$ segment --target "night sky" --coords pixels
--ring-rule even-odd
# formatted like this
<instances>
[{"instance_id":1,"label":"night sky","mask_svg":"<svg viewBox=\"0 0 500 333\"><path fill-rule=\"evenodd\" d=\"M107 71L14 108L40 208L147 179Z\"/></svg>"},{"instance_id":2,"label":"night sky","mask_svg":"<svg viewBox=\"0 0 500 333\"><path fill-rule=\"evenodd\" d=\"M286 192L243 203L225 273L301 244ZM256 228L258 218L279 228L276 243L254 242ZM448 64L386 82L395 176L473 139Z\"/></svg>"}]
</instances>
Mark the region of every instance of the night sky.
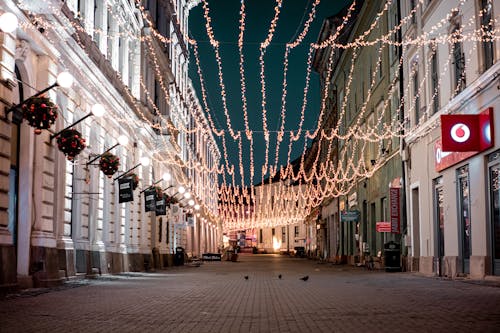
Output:
<instances>
[{"instance_id":1,"label":"night sky","mask_svg":"<svg viewBox=\"0 0 500 333\"><path fill-rule=\"evenodd\" d=\"M265 149L262 120L259 50L260 43L266 39L269 27L274 14L275 0L246 0L246 26L244 40L246 91L249 125L254 134L254 155L255 175L251 182L255 184L261 182L261 167L264 163ZM284 0L273 41L267 49L265 61L267 112L267 122L269 131L279 131L280 122L285 44L294 40L300 34L309 15L313 0ZM240 1L215 0L208 2L215 37L220 43L220 51L229 112L233 129L245 131L241 93L238 45ZM310 43L316 41L324 18L337 14L341 9L351 2L350 0L323 0L317 7L317 14L306 37L302 44L293 49L289 57L289 65L287 77L287 89L285 135L280 147L278 166L287 164L289 137L288 131L298 129L306 75L307 55ZM209 42L205 27L202 3L191 10L189 20L190 37L198 41L198 46L205 85L208 92L208 102L212 118L218 129L227 129L226 117L224 113L219 83L218 72L214 49ZM312 71L303 129L312 129L316 126L320 103L319 75ZM229 162L235 165L236 183L241 185L241 176L239 171L238 145L226 131L226 143L228 151ZM250 184L249 170L250 162L249 142L243 134L243 164L245 168L245 186ZM189 73L202 104L202 96L193 52L191 49L190 69ZM271 132L269 160L270 165L274 164L276 145L276 132ZM304 138L293 144L291 161L303 152ZM217 141L222 155L223 153L221 140Z\"/></svg>"}]
</instances>

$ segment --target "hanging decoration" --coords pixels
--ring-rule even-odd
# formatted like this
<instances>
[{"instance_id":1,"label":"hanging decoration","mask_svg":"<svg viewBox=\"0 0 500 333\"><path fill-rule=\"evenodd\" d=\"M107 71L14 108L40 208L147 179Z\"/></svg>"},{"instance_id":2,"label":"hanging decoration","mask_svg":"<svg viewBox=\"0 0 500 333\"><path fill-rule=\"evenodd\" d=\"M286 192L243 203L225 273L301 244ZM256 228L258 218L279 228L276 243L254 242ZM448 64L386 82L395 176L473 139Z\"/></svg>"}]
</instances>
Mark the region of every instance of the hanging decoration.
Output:
<instances>
[{"instance_id":1,"label":"hanging decoration","mask_svg":"<svg viewBox=\"0 0 500 333\"><path fill-rule=\"evenodd\" d=\"M99 167L102 172L110 178L111 178L113 174L117 171L120 164L120 160L119 157L111 153L107 152L101 156L99 163Z\"/></svg>"},{"instance_id":2,"label":"hanging decoration","mask_svg":"<svg viewBox=\"0 0 500 333\"><path fill-rule=\"evenodd\" d=\"M58 134L57 141L58 149L65 154L68 160L71 161L86 148L86 140L82 136L80 132L76 130L72 129L67 129Z\"/></svg>"},{"instance_id":3,"label":"hanging decoration","mask_svg":"<svg viewBox=\"0 0 500 333\"><path fill-rule=\"evenodd\" d=\"M159 186L155 186L154 188L156 192L155 197L156 195L156 200L158 201L162 199L164 195L162 188Z\"/></svg>"},{"instance_id":4,"label":"hanging decoration","mask_svg":"<svg viewBox=\"0 0 500 333\"><path fill-rule=\"evenodd\" d=\"M28 99L22 106L23 118L27 120L30 126L35 127L34 133L38 135L41 134L42 130L50 128L53 125L57 118L57 105L53 104L50 99L44 96L34 97Z\"/></svg>"},{"instance_id":5,"label":"hanging decoration","mask_svg":"<svg viewBox=\"0 0 500 333\"><path fill-rule=\"evenodd\" d=\"M131 178L132 180L132 188L134 191L137 187L139 182L139 176L135 173L131 172L124 176L124 178Z\"/></svg>"},{"instance_id":6,"label":"hanging decoration","mask_svg":"<svg viewBox=\"0 0 500 333\"><path fill-rule=\"evenodd\" d=\"M174 197L176 196L170 196L166 195L166 201L165 201L167 206L170 207L172 205L174 205L178 203L179 202L177 198Z\"/></svg>"}]
</instances>

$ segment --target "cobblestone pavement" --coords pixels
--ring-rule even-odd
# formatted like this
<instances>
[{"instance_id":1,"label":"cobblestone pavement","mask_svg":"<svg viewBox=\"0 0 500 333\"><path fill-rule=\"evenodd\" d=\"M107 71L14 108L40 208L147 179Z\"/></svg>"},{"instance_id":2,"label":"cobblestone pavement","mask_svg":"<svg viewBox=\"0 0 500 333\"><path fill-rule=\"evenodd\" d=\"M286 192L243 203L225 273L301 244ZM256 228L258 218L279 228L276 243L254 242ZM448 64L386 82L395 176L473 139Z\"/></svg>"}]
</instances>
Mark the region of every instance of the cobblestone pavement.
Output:
<instances>
[{"instance_id":1,"label":"cobblestone pavement","mask_svg":"<svg viewBox=\"0 0 500 333\"><path fill-rule=\"evenodd\" d=\"M386 273L382 271L366 271L359 268L321 264L309 260L267 255L240 255L239 262L209 262L197 267L179 267L153 273L134 273L101 277L95 280L74 281L63 287L47 290L32 290L0 300L0 332L257 332L500 332L500 287L423 277L408 273ZM305 282L298 278L309 275L309 280Z\"/></svg>"}]
</instances>

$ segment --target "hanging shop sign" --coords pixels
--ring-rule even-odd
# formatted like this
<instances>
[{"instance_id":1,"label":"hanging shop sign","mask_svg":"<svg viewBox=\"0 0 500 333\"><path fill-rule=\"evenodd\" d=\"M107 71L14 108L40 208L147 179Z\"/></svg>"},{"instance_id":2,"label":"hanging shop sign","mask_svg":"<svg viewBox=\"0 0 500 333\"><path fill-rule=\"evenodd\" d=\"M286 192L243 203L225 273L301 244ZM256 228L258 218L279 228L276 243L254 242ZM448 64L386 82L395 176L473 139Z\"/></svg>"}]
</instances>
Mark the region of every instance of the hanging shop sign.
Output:
<instances>
[{"instance_id":1,"label":"hanging shop sign","mask_svg":"<svg viewBox=\"0 0 500 333\"><path fill-rule=\"evenodd\" d=\"M385 222L376 222L376 232L391 232L392 228L391 227L391 222L387 222L383 221Z\"/></svg>"},{"instance_id":2,"label":"hanging shop sign","mask_svg":"<svg viewBox=\"0 0 500 333\"><path fill-rule=\"evenodd\" d=\"M191 214L187 214L186 216L187 226L190 227L194 227L194 216Z\"/></svg>"},{"instance_id":3,"label":"hanging shop sign","mask_svg":"<svg viewBox=\"0 0 500 333\"><path fill-rule=\"evenodd\" d=\"M166 205L165 196L160 197L162 198L157 198L155 202L155 208L156 216L166 215Z\"/></svg>"},{"instance_id":4,"label":"hanging shop sign","mask_svg":"<svg viewBox=\"0 0 500 333\"><path fill-rule=\"evenodd\" d=\"M490 108L478 114L465 114L441 115L441 128L442 150L446 152L478 152L483 151L493 146L493 135L494 131L493 124L493 108Z\"/></svg>"},{"instance_id":5,"label":"hanging shop sign","mask_svg":"<svg viewBox=\"0 0 500 333\"><path fill-rule=\"evenodd\" d=\"M390 190L390 201L391 231L393 233L400 233L400 188L396 187L391 187Z\"/></svg>"},{"instance_id":6,"label":"hanging shop sign","mask_svg":"<svg viewBox=\"0 0 500 333\"><path fill-rule=\"evenodd\" d=\"M121 178L118 180L119 192L119 203L121 203L133 201L133 180L130 178Z\"/></svg>"},{"instance_id":7,"label":"hanging shop sign","mask_svg":"<svg viewBox=\"0 0 500 333\"><path fill-rule=\"evenodd\" d=\"M356 210L351 210L353 211L342 211L341 214L341 221L344 222L355 222L359 220L360 215L360 211Z\"/></svg>"},{"instance_id":8,"label":"hanging shop sign","mask_svg":"<svg viewBox=\"0 0 500 333\"><path fill-rule=\"evenodd\" d=\"M155 188L151 188L144 191L145 209L146 212L153 211L155 210L155 202L156 192Z\"/></svg>"}]
</instances>

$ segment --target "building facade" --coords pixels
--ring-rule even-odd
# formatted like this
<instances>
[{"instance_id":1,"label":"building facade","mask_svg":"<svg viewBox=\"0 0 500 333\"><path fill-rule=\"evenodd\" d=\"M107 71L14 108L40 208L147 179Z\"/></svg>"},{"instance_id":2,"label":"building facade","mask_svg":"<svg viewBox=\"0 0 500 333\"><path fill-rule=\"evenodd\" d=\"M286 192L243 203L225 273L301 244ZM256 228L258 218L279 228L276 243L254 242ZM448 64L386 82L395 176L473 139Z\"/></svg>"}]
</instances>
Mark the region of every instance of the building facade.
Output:
<instances>
[{"instance_id":1,"label":"building facade","mask_svg":"<svg viewBox=\"0 0 500 333\"><path fill-rule=\"evenodd\" d=\"M405 232L402 227L389 233L377 232L377 223L389 221L390 187L401 188L402 165L399 150L399 138L388 138L385 132L397 118L399 108L398 49L392 45L381 44L346 49L327 47L317 49L314 60L315 70L320 74L325 112L322 128L327 134L337 130L339 139L327 140L319 147L322 164L330 163L334 166L331 170L332 177L339 174L337 170L344 170L345 174L338 178L331 196L323 200L318 230L325 229L325 235L320 234L318 240L325 239L326 256L332 260L354 264L361 262L368 256L374 257L383 251L384 244L392 240L401 242L400 234ZM397 24L397 6L395 2L384 11L384 1L359 1L350 11L346 8L338 14L325 20L317 44L323 43L334 35L336 43L344 44L364 40L375 40L387 34L390 29ZM344 19L349 13L349 19Z\"/></svg>"},{"instance_id":2,"label":"building facade","mask_svg":"<svg viewBox=\"0 0 500 333\"><path fill-rule=\"evenodd\" d=\"M151 22L149 14L137 7L135 1L67 1L63 3L46 0L36 3L5 1L0 5L0 13L13 13L20 23L13 32L0 31L1 101L7 110L55 82L58 73L67 70L76 80L71 88L54 87L46 94L58 107L55 125L37 135L16 109L1 119L2 163L0 194L0 287L5 288L44 286L59 283L66 278L80 274L112 273L166 267L176 246L193 247L186 216L190 208L184 203L184 209L167 209L166 215L156 216L155 212L146 212L144 196L140 191L155 183L162 188L183 185L195 194L199 212L193 214L200 222L200 228L194 232L207 249L215 247L219 236L216 214L217 182L209 167L218 164L219 155L212 137L201 131L192 131L212 149L190 148L186 138L191 118L203 127L202 113L194 114L188 101L194 94L187 76L187 64L177 63L162 50L155 49L148 36L162 36L160 27ZM56 133L84 117L75 127L86 140L87 148L70 161L58 150ZM112 178L132 171L139 177L139 186L133 193L133 201L120 203L118 182ZM187 18L192 4L179 1L174 6L183 21L175 19L172 31L186 40ZM99 155L108 150L120 159L118 170L109 178L99 171ZM190 176L194 173L199 174L196 185L206 189L205 193L196 192ZM100 118L95 117L94 104L101 104L107 112ZM158 61L169 70L159 72ZM146 156L151 163L138 163ZM176 45L170 35L168 46ZM171 179L160 177L169 172ZM186 102L179 104L180 95Z\"/></svg>"},{"instance_id":3,"label":"building facade","mask_svg":"<svg viewBox=\"0 0 500 333\"><path fill-rule=\"evenodd\" d=\"M498 82L500 45L497 40L491 37L499 18L500 1L434 1L402 2L402 12L412 18L404 25L404 38L411 38L427 33L429 37L427 42L404 47L405 113L409 135L406 139L407 145L403 153L408 176L407 187L407 203L409 210L410 254L414 259L412 269L430 275L454 277L467 275L474 278L500 274L499 265L500 251L498 200L498 157L499 145L495 140L499 135L498 122L499 92ZM489 110L492 112L491 129L487 132L490 139L488 146L469 152L444 151L440 115L477 115ZM444 42L436 42L439 36L445 36Z\"/></svg>"}]
</instances>

